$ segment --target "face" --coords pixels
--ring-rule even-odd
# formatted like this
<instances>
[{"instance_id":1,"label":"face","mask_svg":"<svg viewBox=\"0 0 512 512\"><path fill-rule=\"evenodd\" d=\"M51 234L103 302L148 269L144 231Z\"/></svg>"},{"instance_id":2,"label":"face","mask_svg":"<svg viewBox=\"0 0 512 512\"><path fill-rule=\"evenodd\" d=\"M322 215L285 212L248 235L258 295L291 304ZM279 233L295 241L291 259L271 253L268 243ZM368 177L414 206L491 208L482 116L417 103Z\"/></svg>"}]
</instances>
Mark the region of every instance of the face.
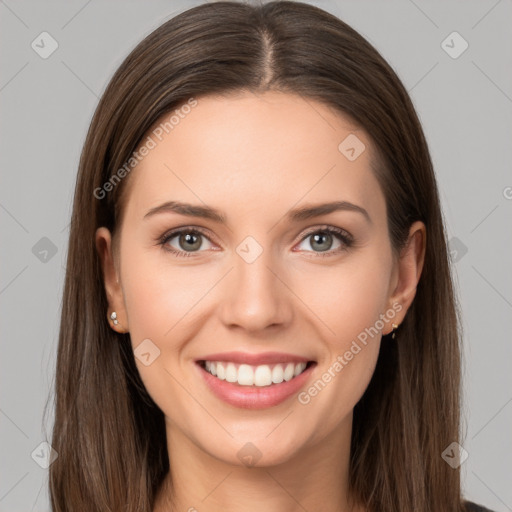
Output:
<instances>
[{"instance_id":1,"label":"face","mask_svg":"<svg viewBox=\"0 0 512 512\"><path fill-rule=\"evenodd\" d=\"M403 259L394 258L387 228L385 197L371 169L371 142L364 132L325 105L290 94L268 92L261 95L242 93L229 97L199 97L196 106L169 131L149 133L156 144L132 171L119 241L118 261L113 257L110 235L104 227L97 231L97 245L103 261L109 304L118 316L117 330L129 331L139 372L148 392L165 415L168 435L185 439L192 448L220 460L241 466L246 450L258 465L283 463L347 432L351 425L353 408L367 388L376 364L382 333L390 333L393 323L400 324L412 299L421 268L420 243L412 242Z\"/></svg>"}]
</instances>

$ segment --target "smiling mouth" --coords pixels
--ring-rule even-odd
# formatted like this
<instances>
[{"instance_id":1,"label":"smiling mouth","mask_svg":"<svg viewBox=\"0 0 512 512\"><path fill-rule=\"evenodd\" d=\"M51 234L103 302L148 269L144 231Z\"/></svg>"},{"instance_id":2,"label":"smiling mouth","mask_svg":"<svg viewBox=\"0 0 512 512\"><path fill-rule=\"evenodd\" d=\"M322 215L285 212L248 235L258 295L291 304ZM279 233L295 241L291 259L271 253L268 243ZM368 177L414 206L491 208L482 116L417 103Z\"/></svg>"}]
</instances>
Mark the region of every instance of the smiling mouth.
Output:
<instances>
[{"instance_id":1,"label":"smiling mouth","mask_svg":"<svg viewBox=\"0 0 512 512\"><path fill-rule=\"evenodd\" d=\"M256 387L262 387L276 385L281 383L290 381L299 376L311 366L315 364L313 361L293 363L294 362L271 364L255 365L239 364L231 362L213 361L207 361L203 360L198 362L199 366L208 373L220 380L224 380L239 386Z\"/></svg>"}]
</instances>

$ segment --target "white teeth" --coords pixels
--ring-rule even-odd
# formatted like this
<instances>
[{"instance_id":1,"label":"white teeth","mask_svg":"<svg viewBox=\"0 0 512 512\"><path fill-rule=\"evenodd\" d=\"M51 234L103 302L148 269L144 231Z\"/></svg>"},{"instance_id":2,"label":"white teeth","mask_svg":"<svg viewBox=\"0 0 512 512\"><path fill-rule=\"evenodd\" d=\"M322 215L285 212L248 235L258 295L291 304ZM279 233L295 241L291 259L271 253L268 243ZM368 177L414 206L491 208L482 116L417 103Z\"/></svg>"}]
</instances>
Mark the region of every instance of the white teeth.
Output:
<instances>
[{"instance_id":1,"label":"white teeth","mask_svg":"<svg viewBox=\"0 0 512 512\"><path fill-rule=\"evenodd\" d=\"M272 373L272 382L277 384L283 382L284 378L284 371L282 365L277 365L273 368Z\"/></svg>"},{"instance_id":2,"label":"white teeth","mask_svg":"<svg viewBox=\"0 0 512 512\"><path fill-rule=\"evenodd\" d=\"M225 380L226 376L225 366L223 364L219 363L217 363L216 366L217 373L217 377L221 380Z\"/></svg>"},{"instance_id":3,"label":"white teeth","mask_svg":"<svg viewBox=\"0 0 512 512\"><path fill-rule=\"evenodd\" d=\"M254 374L254 384L257 386L267 386L272 384L272 374L269 365L262 365L256 367Z\"/></svg>"},{"instance_id":4,"label":"white teeth","mask_svg":"<svg viewBox=\"0 0 512 512\"><path fill-rule=\"evenodd\" d=\"M297 363L295 366L294 372L294 376L296 376L300 375L305 368L306 364L304 363Z\"/></svg>"},{"instance_id":5,"label":"white teeth","mask_svg":"<svg viewBox=\"0 0 512 512\"><path fill-rule=\"evenodd\" d=\"M225 374L226 376L226 381L229 382L236 382L238 378L238 373L236 368L234 364L232 363L228 363Z\"/></svg>"},{"instance_id":6,"label":"white teeth","mask_svg":"<svg viewBox=\"0 0 512 512\"><path fill-rule=\"evenodd\" d=\"M245 364L241 364L238 370L238 383L242 385L252 386L254 383L254 372L252 367Z\"/></svg>"},{"instance_id":7,"label":"white teeth","mask_svg":"<svg viewBox=\"0 0 512 512\"><path fill-rule=\"evenodd\" d=\"M297 363L283 363L272 365L265 365L253 366L245 364L236 364L231 362L205 361L204 368L211 374L222 380L244 386L253 386L262 387L289 381L300 374L305 370L307 363L303 362Z\"/></svg>"},{"instance_id":8,"label":"white teeth","mask_svg":"<svg viewBox=\"0 0 512 512\"><path fill-rule=\"evenodd\" d=\"M284 371L284 380L287 381L291 380L292 379L294 375L295 365L292 363L288 363Z\"/></svg>"}]
</instances>

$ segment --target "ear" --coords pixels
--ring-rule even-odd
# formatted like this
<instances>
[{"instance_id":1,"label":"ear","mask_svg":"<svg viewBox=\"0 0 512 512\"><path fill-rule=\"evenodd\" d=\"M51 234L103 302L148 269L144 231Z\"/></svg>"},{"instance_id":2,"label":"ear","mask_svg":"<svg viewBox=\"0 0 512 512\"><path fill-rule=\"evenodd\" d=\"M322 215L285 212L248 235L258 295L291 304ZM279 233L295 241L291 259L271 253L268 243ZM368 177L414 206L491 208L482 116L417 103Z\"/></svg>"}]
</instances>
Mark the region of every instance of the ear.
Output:
<instances>
[{"instance_id":1,"label":"ear","mask_svg":"<svg viewBox=\"0 0 512 512\"><path fill-rule=\"evenodd\" d=\"M128 332L128 321L126 313L122 288L120 284L119 274L113 252L113 247L111 233L106 227L101 227L97 229L95 238L96 246L102 266L104 285L109 306L106 312L107 319L112 329L117 332L122 333ZM116 313L117 324L116 325L110 315L114 312Z\"/></svg>"},{"instance_id":2,"label":"ear","mask_svg":"<svg viewBox=\"0 0 512 512\"><path fill-rule=\"evenodd\" d=\"M423 269L426 246L426 228L423 222L415 221L410 228L408 238L405 247L401 250L394 269L390 289L390 295L388 301L388 310L392 309L398 313L392 320L387 320L385 329L389 330L384 334L389 334L393 329L392 324L399 325L401 324L415 296L418 283Z\"/></svg>"}]
</instances>

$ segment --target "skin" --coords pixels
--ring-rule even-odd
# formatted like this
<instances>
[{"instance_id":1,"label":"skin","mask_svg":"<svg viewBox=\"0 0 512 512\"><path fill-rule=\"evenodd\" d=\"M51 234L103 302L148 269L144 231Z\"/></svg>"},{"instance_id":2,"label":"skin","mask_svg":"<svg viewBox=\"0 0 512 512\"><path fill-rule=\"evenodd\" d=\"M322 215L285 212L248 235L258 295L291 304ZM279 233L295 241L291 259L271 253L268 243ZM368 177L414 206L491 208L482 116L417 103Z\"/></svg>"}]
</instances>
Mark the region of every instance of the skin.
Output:
<instances>
[{"instance_id":1,"label":"skin","mask_svg":"<svg viewBox=\"0 0 512 512\"><path fill-rule=\"evenodd\" d=\"M110 326L118 332L130 332L134 349L148 337L161 351L149 367L135 360L146 389L165 415L168 449L175 492L164 482L154 510L243 511L291 512L317 509L320 502L324 512L365 510L360 506L351 507L348 500L348 468L353 409L368 386L376 364L382 335L401 323L413 299L423 265L426 231L422 222L411 225L408 244L397 258L392 251L387 227L385 198L370 167L372 143L366 134L326 105L291 94L269 92L259 95L245 92L223 97L206 97L133 169L123 220L118 232L119 252L114 252L110 232L104 227L97 229L96 244L102 263L110 313L115 310L120 324ZM208 354L236 350L254 353L277 351L301 355L318 362L305 389L317 380L366 328L372 325L396 304L402 307L392 320L387 317L381 330L306 406L294 396L277 406L255 411L236 408L216 398L198 375L194 360ZM228 224L166 212L143 218L150 209L171 200L215 207L224 213ZM339 211L297 222L288 222L284 216L291 208L339 200L346 200L367 210L370 221L357 211ZM175 235L166 245L193 255L179 258L158 244L158 238L173 228L200 226L207 233L199 250L194 252ZM316 246L312 235L326 226L340 227L351 234L355 241L349 248L334 235ZM357 160L349 161L337 146L352 132L367 146ZM264 252L250 265L235 250L248 235L255 239ZM262 454L254 467L246 467L236 454L248 441Z\"/></svg>"}]
</instances>

